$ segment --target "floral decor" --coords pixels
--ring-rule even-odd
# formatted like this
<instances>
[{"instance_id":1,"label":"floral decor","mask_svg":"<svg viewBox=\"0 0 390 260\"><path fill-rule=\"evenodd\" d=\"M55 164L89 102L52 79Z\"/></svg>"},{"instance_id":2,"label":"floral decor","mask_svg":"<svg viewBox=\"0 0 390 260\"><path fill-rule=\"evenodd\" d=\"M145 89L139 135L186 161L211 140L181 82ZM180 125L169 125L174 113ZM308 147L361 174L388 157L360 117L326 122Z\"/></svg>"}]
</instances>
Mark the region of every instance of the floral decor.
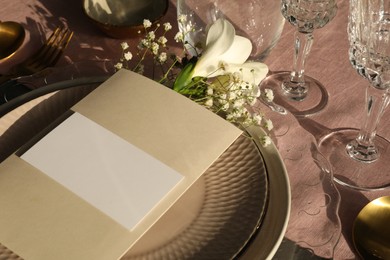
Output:
<instances>
[{"instance_id":1,"label":"floral decor","mask_svg":"<svg viewBox=\"0 0 390 260\"><path fill-rule=\"evenodd\" d=\"M186 16L179 16L178 21L181 30L173 37L176 42L183 44L183 49L181 55L169 54L167 34L172 28L170 23L159 24L152 30L152 23L148 20L144 20L144 36L140 41L134 55L127 42L122 42L121 47L123 52L119 62L115 65L116 69L127 69L144 74L144 64L149 56L153 58L154 68L160 68L158 76L153 75L153 79L182 94L213 112L222 116L228 121L246 128L251 125L257 125L263 127L266 131L271 131L273 127L272 121L266 118L262 112L254 106L258 98L262 98L268 101L272 101L273 97L272 91L268 89L261 93L258 85L268 72L268 68L265 64L258 62L248 62L247 60L251 52L252 47L251 43L247 38L236 35L233 25L225 19L219 19L210 26L204 46L190 46L186 40L186 36L193 30L192 26L186 22ZM270 137L266 135L260 137L260 142L265 146L271 143ZM189 49L196 50L197 55L193 56L189 55Z\"/></svg>"}]
</instances>

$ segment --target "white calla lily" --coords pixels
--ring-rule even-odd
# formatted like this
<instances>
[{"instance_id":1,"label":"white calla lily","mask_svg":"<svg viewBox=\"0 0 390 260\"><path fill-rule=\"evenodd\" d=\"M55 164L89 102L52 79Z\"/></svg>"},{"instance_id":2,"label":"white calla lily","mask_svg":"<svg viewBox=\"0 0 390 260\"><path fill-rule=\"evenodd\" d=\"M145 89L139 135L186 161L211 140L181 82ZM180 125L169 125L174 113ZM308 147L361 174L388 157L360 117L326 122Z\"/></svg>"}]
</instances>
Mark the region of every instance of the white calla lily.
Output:
<instances>
[{"instance_id":1,"label":"white calla lily","mask_svg":"<svg viewBox=\"0 0 390 260\"><path fill-rule=\"evenodd\" d=\"M213 77L225 74L227 72L242 72L243 80L257 84L265 77L268 72L268 68L265 64L258 62L246 62L252 50L252 44L247 38L236 35L234 27L231 23L224 19L218 19L210 28L207 36L205 49L195 66L192 77ZM228 64L226 70L219 69L219 67L222 62Z\"/></svg>"}]
</instances>

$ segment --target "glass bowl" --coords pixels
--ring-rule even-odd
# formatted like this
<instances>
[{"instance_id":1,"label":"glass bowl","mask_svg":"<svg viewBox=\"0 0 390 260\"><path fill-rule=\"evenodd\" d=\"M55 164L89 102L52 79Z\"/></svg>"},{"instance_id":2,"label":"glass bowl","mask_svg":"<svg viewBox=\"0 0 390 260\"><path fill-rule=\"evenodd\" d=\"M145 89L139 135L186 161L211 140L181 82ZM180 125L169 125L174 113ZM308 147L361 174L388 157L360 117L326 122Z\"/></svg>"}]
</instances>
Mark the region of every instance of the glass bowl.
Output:
<instances>
[{"instance_id":1,"label":"glass bowl","mask_svg":"<svg viewBox=\"0 0 390 260\"><path fill-rule=\"evenodd\" d=\"M236 30L236 34L248 38L252 43L253 47L249 59L255 61L263 61L268 55L271 50L275 45L280 37L285 20L281 14L280 8L281 4L280 0L234 0L230 1L220 0L177 0L177 15L187 15L187 23L182 26L179 23L179 29L184 30L187 25L191 24L195 27L194 31L187 35L186 41L193 46L202 46L205 41L208 26L219 18L225 18L233 24ZM190 53L194 55L197 53Z\"/></svg>"}]
</instances>

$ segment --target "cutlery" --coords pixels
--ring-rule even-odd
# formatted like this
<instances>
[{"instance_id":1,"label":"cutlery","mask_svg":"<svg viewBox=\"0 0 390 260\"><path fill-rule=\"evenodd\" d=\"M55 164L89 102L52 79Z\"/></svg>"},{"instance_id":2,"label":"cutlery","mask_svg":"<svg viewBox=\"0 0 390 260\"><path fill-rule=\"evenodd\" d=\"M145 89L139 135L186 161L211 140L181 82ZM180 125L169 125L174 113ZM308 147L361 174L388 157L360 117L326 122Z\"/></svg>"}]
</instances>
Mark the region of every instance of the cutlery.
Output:
<instances>
[{"instance_id":1,"label":"cutlery","mask_svg":"<svg viewBox=\"0 0 390 260\"><path fill-rule=\"evenodd\" d=\"M16 22L11 21L7 21L5 22L0 22L0 60L5 59L7 59L13 55L19 47L23 44L25 37L25 31L22 25Z\"/></svg>"},{"instance_id":2,"label":"cutlery","mask_svg":"<svg viewBox=\"0 0 390 260\"><path fill-rule=\"evenodd\" d=\"M0 106L0 118L3 114L5 110L7 112L30 100L29 98L34 98L45 93L53 92L56 87L63 88L64 85L80 84L80 86L85 84L86 79L90 79L90 81L94 81L99 78L102 82L116 72L113 61L109 60L84 60L63 66L49 67L35 74L14 78L4 83L0 84Z\"/></svg>"},{"instance_id":3,"label":"cutlery","mask_svg":"<svg viewBox=\"0 0 390 260\"><path fill-rule=\"evenodd\" d=\"M64 50L67 46L73 35L73 32L66 28L62 28L58 27L51 35L40 49L28 59L12 68L8 74L0 76L0 84L10 79L20 76L30 75L38 72L46 68L54 65L58 61L62 54Z\"/></svg>"},{"instance_id":4,"label":"cutlery","mask_svg":"<svg viewBox=\"0 0 390 260\"><path fill-rule=\"evenodd\" d=\"M39 72L47 68L55 65L61 56L63 52L66 48L73 35L73 32L66 28L58 27L51 35L40 49L28 59L12 68L8 74L4 75L0 75L0 105L4 104L9 100L15 97L30 91L30 89L23 85L18 85L12 88L13 84L2 84L10 80L21 76L25 76L34 74Z\"/></svg>"}]
</instances>

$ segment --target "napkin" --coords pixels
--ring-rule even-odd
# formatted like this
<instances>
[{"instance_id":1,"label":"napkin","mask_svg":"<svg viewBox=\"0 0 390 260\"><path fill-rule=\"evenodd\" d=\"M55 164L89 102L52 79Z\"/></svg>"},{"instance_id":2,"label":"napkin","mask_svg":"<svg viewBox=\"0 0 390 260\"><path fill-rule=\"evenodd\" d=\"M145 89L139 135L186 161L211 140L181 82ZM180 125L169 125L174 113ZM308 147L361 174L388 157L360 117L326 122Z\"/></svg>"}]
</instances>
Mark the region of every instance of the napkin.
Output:
<instances>
[{"instance_id":1,"label":"napkin","mask_svg":"<svg viewBox=\"0 0 390 260\"><path fill-rule=\"evenodd\" d=\"M153 81L131 71L121 70L78 103L67 113L28 144L0 164L0 242L25 259L119 259L145 233L241 134L240 130L211 112L173 91ZM134 218L132 207L140 214ZM65 163L60 159L71 154ZM127 192L126 187L132 188ZM154 189L157 193L152 195Z\"/></svg>"}]
</instances>

